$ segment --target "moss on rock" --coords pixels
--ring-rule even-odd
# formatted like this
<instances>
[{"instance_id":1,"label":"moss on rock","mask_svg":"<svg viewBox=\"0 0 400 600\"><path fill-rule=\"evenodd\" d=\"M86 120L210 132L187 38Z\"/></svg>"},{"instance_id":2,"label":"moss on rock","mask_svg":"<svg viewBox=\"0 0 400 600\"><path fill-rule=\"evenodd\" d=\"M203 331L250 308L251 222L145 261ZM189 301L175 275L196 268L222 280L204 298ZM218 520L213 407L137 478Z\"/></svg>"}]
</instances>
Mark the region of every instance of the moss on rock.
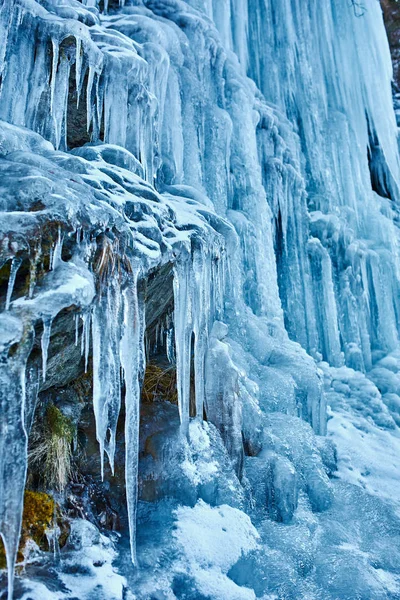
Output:
<instances>
[{"instance_id":1,"label":"moss on rock","mask_svg":"<svg viewBox=\"0 0 400 600\"><path fill-rule=\"evenodd\" d=\"M24 504L21 534L17 561L22 561L24 557L24 551L29 540L33 540L42 551L49 551L49 544L47 534L53 527L57 526L58 530L58 542L61 548L65 544L69 534L69 525L66 519L62 515L60 507L49 494L30 490L25 490L24 497ZM6 569L6 559L4 546L0 537L0 569Z\"/></svg>"},{"instance_id":2,"label":"moss on rock","mask_svg":"<svg viewBox=\"0 0 400 600\"><path fill-rule=\"evenodd\" d=\"M21 542L24 546L28 538L33 539L41 549L47 549L47 545L46 530L52 526L56 512L56 504L52 497L45 493L26 490L24 497L24 507L22 529Z\"/></svg>"},{"instance_id":3,"label":"moss on rock","mask_svg":"<svg viewBox=\"0 0 400 600\"><path fill-rule=\"evenodd\" d=\"M47 423L49 431L51 437L57 437L65 439L66 442L72 443L75 431L75 428L70 419L63 414L54 404L50 404L47 409L46 416Z\"/></svg>"}]
</instances>

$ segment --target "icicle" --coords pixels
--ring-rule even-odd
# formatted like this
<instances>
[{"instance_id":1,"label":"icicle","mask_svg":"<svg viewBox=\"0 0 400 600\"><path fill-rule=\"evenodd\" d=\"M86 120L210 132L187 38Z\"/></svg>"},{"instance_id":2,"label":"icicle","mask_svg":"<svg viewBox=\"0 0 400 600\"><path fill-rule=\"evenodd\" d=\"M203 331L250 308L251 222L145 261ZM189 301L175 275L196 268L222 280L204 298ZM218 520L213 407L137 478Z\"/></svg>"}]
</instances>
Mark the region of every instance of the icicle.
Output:
<instances>
[{"instance_id":1,"label":"icicle","mask_svg":"<svg viewBox=\"0 0 400 600\"><path fill-rule=\"evenodd\" d=\"M81 355L82 357L84 353L85 343L84 335L85 331L85 314L81 314L80 316L82 323L81 345L80 349Z\"/></svg>"},{"instance_id":2,"label":"icicle","mask_svg":"<svg viewBox=\"0 0 400 600\"><path fill-rule=\"evenodd\" d=\"M52 69L50 86L51 92L51 114L53 114L53 110L55 90L57 70L59 57L59 47L58 42L56 43L52 38Z\"/></svg>"},{"instance_id":3,"label":"icicle","mask_svg":"<svg viewBox=\"0 0 400 600\"><path fill-rule=\"evenodd\" d=\"M182 262L177 262L174 266L174 322L177 374L178 404L182 430L186 435L188 431L190 399L190 379L192 320L190 285L190 278L191 262L189 256Z\"/></svg>"},{"instance_id":4,"label":"icicle","mask_svg":"<svg viewBox=\"0 0 400 600\"><path fill-rule=\"evenodd\" d=\"M85 318L83 326L84 348L85 368L85 373L87 373L88 365L88 361L90 346L90 331L91 319L91 315L90 310L85 316Z\"/></svg>"},{"instance_id":5,"label":"icicle","mask_svg":"<svg viewBox=\"0 0 400 600\"><path fill-rule=\"evenodd\" d=\"M102 122L103 110L105 114L106 113L105 102L104 97L106 84L105 86L104 76L103 78L100 73L99 73L95 83L95 117L93 125L93 134L95 139L98 140L100 137L100 130ZM105 138L107 130L105 122L104 123L103 139ZM106 114L104 116L104 122L106 119Z\"/></svg>"},{"instance_id":6,"label":"icicle","mask_svg":"<svg viewBox=\"0 0 400 600\"><path fill-rule=\"evenodd\" d=\"M131 556L133 564L137 566L136 547L136 522L138 487L138 463L139 441L140 405L140 378L145 365L144 336L143 320L144 316L144 303L139 301L137 289L138 272L134 271L132 280L123 292L123 329L120 346L120 357L123 370L126 391L125 396L125 446L126 450L125 465L126 490L130 537Z\"/></svg>"},{"instance_id":7,"label":"icicle","mask_svg":"<svg viewBox=\"0 0 400 600\"><path fill-rule=\"evenodd\" d=\"M25 422L26 416L28 423L30 414L26 415L27 411L26 377L25 375L26 363L33 344L33 330L29 332L26 338L21 340L23 333L22 324L16 319L3 313L1 317L2 322L0 328L1 332L12 333L7 341L0 349L0 413L2 417L0 421L0 532L4 545L6 555L8 578L8 600L12 600L14 585L14 567L17 556L22 519L24 491L27 467L27 428ZM18 343L17 351L10 357L8 353L9 347L14 343ZM29 403L32 411L36 402L32 399ZM33 385L33 393L38 390Z\"/></svg>"},{"instance_id":8,"label":"icicle","mask_svg":"<svg viewBox=\"0 0 400 600\"><path fill-rule=\"evenodd\" d=\"M9 310L11 299L15 283L17 273L20 266L22 262L22 258L13 257L11 264L10 274L8 284L5 309L7 311Z\"/></svg>"},{"instance_id":9,"label":"icicle","mask_svg":"<svg viewBox=\"0 0 400 600\"><path fill-rule=\"evenodd\" d=\"M87 109L87 130L89 133L90 126L92 119L92 106L91 97L94 78L94 73L95 73L94 69L90 64L89 66L89 71L87 87L86 93Z\"/></svg>"},{"instance_id":10,"label":"icicle","mask_svg":"<svg viewBox=\"0 0 400 600\"><path fill-rule=\"evenodd\" d=\"M74 315L75 325L75 346L78 346L79 338L79 315L77 314Z\"/></svg>"},{"instance_id":11,"label":"icicle","mask_svg":"<svg viewBox=\"0 0 400 600\"><path fill-rule=\"evenodd\" d=\"M51 526L46 529L45 532L49 549L53 552L54 561L58 561L60 557L60 552L59 539L61 531L57 524L57 512L56 503L54 503L54 509L53 518Z\"/></svg>"},{"instance_id":12,"label":"icicle","mask_svg":"<svg viewBox=\"0 0 400 600\"><path fill-rule=\"evenodd\" d=\"M76 88L77 98L77 107L79 107L80 94L81 90L80 86L81 74L82 61L81 56L81 39L78 37L76 37L76 46L75 69Z\"/></svg>"},{"instance_id":13,"label":"icicle","mask_svg":"<svg viewBox=\"0 0 400 600\"><path fill-rule=\"evenodd\" d=\"M104 475L104 451L107 453L112 473L114 469L115 436L121 401L120 368L119 352L120 330L120 288L118 279L116 276L113 280L109 281L105 294L99 299L93 311L92 320L93 368L93 403L96 422L96 436L100 446L101 466L102 478Z\"/></svg>"},{"instance_id":14,"label":"icicle","mask_svg":"<svg viewBox=\"0 0 400 600\"><path fill-rule=\"evenodd\" d=\"M156 326L155 337L155 341L154 348L153 350L154 354L156 354L158 349L159 331L159 322L157 322Z\"/></svg>"},{"instance_id":15,"label":"icicle","mask_svg":"<svg viewBox=\"0 0 400 600\"><path fill-rule=\"evenodd\" d=\"M321 349L324 359L329 361L333 366L341 366L343 363L343 357L341 353L336 302L332 277L332 266L330 257L327 251L317 239L311 239L308 243L308 248L310 259L311 271L315 287L315 299L317 311L317 318L321 345Z\"/></svg>"},{"instance_id":16,"label":"icicle","mask_svg":"<svg viewBox=\"0 0 400 600\"><path fill-rule=\"evenodd\" d=\"M160 334L159 343L161 348L164 348L164 344L165 332L164 323L162 323L160 329Z\"/></svg>"},{"instance_id":17,"label":"icicle","mask_svg":"<svg viewBox=\"0 0 400 600\"><path fill-rule=\"evenodd\" d=\"M224 302L226 282L227 264L225 249L221 248L219 250L219 255L216 263L217 275L216 295L215 302L215 318L219 320L223 319Z\"/></svg>"},{"instance_id":18,"label":"icicle","mask_svg":"<svg viewBox=\"0 0 400 600\"><path fill-rule=\"evenodd\" d=\"M52 317L45 317L42 319L43 325L43 332L41 340L42 358L42 375L43 381L45 381L47 368L48 351L51 333Z\"/></svg>"},{"instance_id":19,"label":"icicle","mask_svg":"<svg viewBox=\"0 0 400 600\"><path fill-rule=\"evenodd\" d=\"M172 327L167 330L166 337L166 350L167 358L170 364L174 363L174 347L173 343L174 331Z\"/></svg>"},{"instance_id":20,"label":"icicle","mask_svg":"<svg viewBox=\"0 0 400 600\"><path fill-rule=\"evenodd\" d=\"M62 256L62 248L63 240L61 236L61 231L59 227L58 232L58 238L54 248L54 250L51 256L51 270L55 270L55 269L62 261L61 254Z\"/></svg>"},{"instance_id":21,"label":"icicle","mask_svg":"<svg viewBox=\"0 0 400 600\"><path fill-rule=\"evenodd\" d=\"M193 303L193 329L195 337L194 346L194 363L195 385L196 409L196 417L202 420L205 394L205 355L207 347L208 333L207 315L209 317L211 312L210 291L210 273L206 266L209 262L209 255L203 249L199 249L194 252L193 263L192 293Z\"/></svg>"},{"instance_id":22,"label":"icicle","mask_svg":"<svg viewBox=\"0 0 400 600\"><path fill-rule=\"evenodd\" d=\"M90 311L81 314L80 317L82 321L81 349L81 356L85 355L85 372L87 372L88 357L89 353L90 345L90 333L91 315ZM76 329L76 341L78 338L78 333Z\"/></svg>"}]
</instances>

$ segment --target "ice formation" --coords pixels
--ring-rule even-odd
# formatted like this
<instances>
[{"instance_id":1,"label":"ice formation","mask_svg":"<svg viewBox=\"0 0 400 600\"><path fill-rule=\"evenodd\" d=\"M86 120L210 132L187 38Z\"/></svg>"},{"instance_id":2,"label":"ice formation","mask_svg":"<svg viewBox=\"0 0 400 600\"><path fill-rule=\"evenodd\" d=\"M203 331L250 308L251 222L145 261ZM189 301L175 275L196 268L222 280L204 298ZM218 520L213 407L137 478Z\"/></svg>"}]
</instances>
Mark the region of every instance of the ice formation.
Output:
<instances>
[{"instance_id":1,"label":"ice formation","mask_svg":"<svg viewBox=\"0 0 400 600\"><path fill-rule=\"evenodd\" d=\"M1 312L0 532L7 554L8 600L12 600L27 470L28 443L39 392L51 388L57 368L51 354L54 326L67 318L86 371L93 365L92 399L102 478L108 465L115 471L119 418L124 416L124 467L130 561L124 539L114 549L84 521L74 521L63 563L82 561L94 578L95 547L102 545L106 598L327 598L399 598L400 592L398 453L400 449L400 252L398 226L400 166L391 89L391 63L379 2L364 0L362 15L350 0L85 0L0 0L0 64ZM177 407L156 401L141 420L141 390L150 353L162 353L176 367ZM58 599L76 593L78 580L59 567ZM157 298L152 281L172 276L171 296ZM31 594L46 598L43 584L31 577ZM117 560L121 574L112 575L111 559ZM74 533L84 541L74 548ZM82 598L94 593L90 583ZM142 439L152 439L150 452Z\"/></svg>"}]
</instances>

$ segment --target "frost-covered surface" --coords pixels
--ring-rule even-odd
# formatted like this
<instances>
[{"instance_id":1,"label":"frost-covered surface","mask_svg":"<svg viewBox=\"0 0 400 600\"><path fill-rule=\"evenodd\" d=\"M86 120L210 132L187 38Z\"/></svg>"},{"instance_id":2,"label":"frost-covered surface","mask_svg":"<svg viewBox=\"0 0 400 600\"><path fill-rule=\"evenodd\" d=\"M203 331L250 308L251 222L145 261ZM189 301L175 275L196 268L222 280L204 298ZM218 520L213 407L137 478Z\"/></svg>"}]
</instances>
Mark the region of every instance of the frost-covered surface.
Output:
<instances>
[{"instance_id":1,"label":"frost-covered surface","mask_svg":"<svg viewBox=\"0 0 400 600\"><path fill-rule=\"evenodd\" d=\"M73 521L71 537L53 567L57 577L53 582L36 567L52 558L38 555L17 580L14 597L220 599L252 598L375 599L400 597L400 492L398 460L400 450L399 259L398 212L400 169L390 87L390 58L378 1L366 0L362 16L349 0L135 0L112 4L72 0L3 0L0 4L0 113L1 263L7 280L2 298L0 353L0 531L7 551L9 600L20 531L29 434L39 390L47 389L53 325L66 310L86 364L93 364L93 403L102 474L107 462L115 470L119 417L123 403L127 524L120 540L108 538L87 522ZM170 266L172 274L173 315L167 301L157 324L156 347L177 369L178 407L160 397L140 413L140 388L145 371L150 326L145 282ZM40 363L30 358L40 341Z\"/></svg>"}]
</instances>

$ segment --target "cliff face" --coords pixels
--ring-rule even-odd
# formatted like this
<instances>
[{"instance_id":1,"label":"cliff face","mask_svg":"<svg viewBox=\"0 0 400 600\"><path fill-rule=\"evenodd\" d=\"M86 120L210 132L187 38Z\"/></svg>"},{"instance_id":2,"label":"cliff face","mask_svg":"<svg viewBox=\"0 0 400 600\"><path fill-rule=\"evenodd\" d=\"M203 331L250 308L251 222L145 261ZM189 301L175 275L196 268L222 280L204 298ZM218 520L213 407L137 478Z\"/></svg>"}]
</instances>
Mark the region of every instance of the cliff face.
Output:
<instances>
[{"instance_id":1,"label":"cliff face","mask_svg":"<svg viewBox=\"0 0 400 600\"><path fill-rule=\"evenodd\" d=\"M0 531L4 547L0 553L2 598L150 599L350 598L396 598L400 591L398 455L400 451L400 332L399 163L396 123L392 104L390 55L378 1L368 0L357 6L347 0L295 0L132 0L120 3L68 0L0 0L0 185L1 189L0 250ZM383 3L392 24L397 17L393 2ZM390 44L396 45L394 24Z\"/></svg>"}]
</instances>

